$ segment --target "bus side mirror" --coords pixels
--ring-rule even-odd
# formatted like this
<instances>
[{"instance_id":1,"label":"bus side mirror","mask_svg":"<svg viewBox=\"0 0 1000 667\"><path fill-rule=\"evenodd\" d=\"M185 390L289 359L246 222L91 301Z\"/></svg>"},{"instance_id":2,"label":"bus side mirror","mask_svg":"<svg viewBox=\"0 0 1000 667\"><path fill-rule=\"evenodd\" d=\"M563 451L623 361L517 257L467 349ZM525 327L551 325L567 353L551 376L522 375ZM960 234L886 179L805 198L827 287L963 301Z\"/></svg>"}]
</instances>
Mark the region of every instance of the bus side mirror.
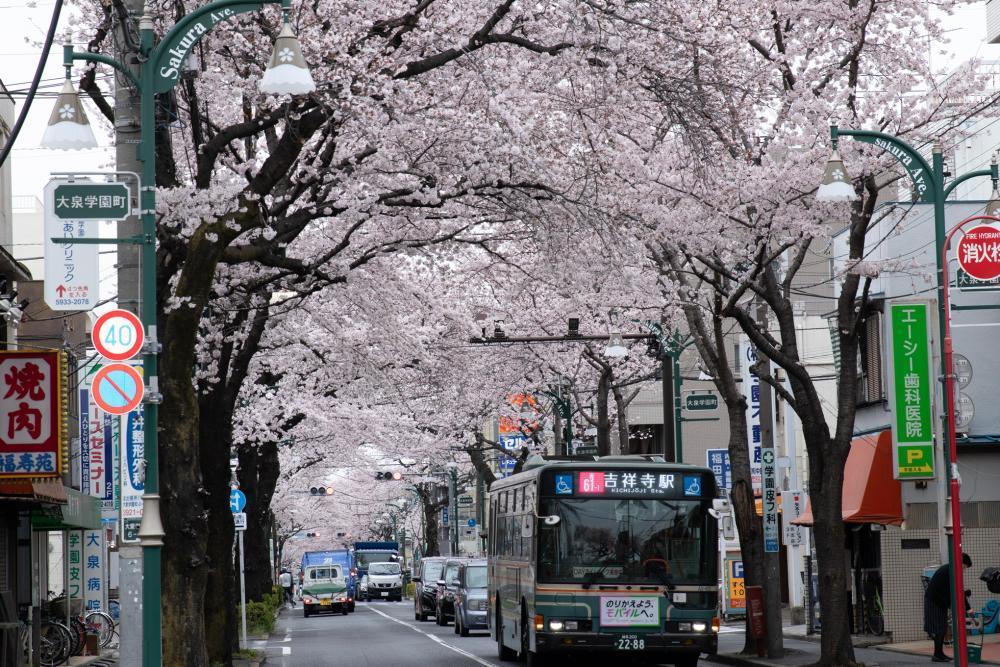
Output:
<instances>
[{"instance_id":1,"label":"bus side mirror","mask_svg":"<svg viewBox=\"0 0 1000 667\"><path fill-rule=\"evenodd\" d=\"M717 514L721 514L730 513L731 511L730 501L726 498L714 498L712 501L712 510Z\"/></svg>"}]
</instances>

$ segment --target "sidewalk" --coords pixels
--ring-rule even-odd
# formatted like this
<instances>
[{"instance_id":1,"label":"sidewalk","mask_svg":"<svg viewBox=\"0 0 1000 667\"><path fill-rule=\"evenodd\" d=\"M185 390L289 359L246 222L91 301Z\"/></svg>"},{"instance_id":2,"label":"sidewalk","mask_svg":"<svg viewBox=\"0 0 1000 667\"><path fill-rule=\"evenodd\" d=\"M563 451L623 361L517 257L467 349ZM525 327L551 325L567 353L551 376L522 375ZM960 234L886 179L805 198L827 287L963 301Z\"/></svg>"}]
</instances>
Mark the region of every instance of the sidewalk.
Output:
<instances>
[{"instance_id":1,"label":"sidewalk","mask_svg":"<svg viewBox=\"0 0 1000 667\"><path fill-rule=\"evenodd\" d=\"M743 667L804 667L817 661L820 654L819 635L805 636L804 626L785 626L784 631L785 656L779 659L760 658L739 653L744 646L744 632L728 632L719 635L719 654L706 660L712 662ZM915 665L926 666L931 664L930 657L933 652L933 644L930 640L895 643L886 643L885 638L856 636L854 640L856 661L870 667L879 666L883 667ZM984 664L1000 664L1000 635L995 634L984 637L982 660ZM979 636L968 639L979 645ZM951 647L947 646L945 651L951 656Z\"/></svg>"}]
</instances>

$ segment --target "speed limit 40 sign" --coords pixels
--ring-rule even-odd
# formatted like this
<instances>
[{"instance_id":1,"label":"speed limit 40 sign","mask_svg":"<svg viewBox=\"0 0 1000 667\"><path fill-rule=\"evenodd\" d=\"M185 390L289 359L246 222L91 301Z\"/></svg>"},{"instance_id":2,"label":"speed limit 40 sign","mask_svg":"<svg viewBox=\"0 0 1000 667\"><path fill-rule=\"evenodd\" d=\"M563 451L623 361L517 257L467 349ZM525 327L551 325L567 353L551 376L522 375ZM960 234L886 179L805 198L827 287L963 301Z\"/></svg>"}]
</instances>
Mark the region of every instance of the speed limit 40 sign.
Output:
<instances>
[{"instance_id":1,"label":"speed limit 40 sign","mask_svg":"<svg viewBox=\"0 0 1000 667\"><path fill-rule=\"evenodd\" d=\"M141 351L144 340L143 327L138 317L126 310L117 309L108 312L99 317L92 330L92 341L99 354L110 361L125 361L134 357Z\"/></svg>"}]
</instances>

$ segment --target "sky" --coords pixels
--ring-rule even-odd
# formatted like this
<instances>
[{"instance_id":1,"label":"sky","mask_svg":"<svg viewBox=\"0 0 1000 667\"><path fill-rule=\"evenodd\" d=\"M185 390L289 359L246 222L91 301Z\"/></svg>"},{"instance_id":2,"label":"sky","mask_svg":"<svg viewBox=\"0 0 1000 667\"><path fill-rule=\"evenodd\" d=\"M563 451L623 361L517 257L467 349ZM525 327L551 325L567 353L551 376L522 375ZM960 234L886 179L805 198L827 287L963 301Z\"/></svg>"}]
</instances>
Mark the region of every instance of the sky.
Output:
<instances>
[{"instance_id":1,"label":"sky","mask_svg":"<svg viewBox=\"0 0 1000 667\"><path fill-rule=\"evenodd\" d=\"M51 151L38 148L53 102L52 96L43 96L36 99L12 154L12 191L14 195L32 195L40 197L52 171L100 171L113 169L114 155L110 139L110 126L97 119L98 112L89 101L83 104L94 126L100 148L81 151ZM0 0L0 78L14 95L19 111L41 53L41 48L54 5L53 0ZM930 46L928 55L934 68L944 68L971 58L1000 59L1000 45L985 44L986 1L978 1L963 7L945 20L949 43ZM57 90L63 77L61 40L58 36L50 54L43 77L45 86L41 89L50 94ZM63 35L72 18L72 7L64 7L57 35Z\"/></svg>"}]
</instances>

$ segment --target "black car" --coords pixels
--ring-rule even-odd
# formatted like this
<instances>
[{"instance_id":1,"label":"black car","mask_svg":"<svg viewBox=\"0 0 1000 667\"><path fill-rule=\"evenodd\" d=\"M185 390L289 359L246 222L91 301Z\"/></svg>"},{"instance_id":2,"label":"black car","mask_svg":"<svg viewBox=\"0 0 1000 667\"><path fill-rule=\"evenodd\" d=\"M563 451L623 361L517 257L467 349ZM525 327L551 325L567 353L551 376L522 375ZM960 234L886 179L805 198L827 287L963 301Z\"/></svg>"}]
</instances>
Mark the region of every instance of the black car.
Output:
<instances>
[{"instance_id":1,"label":"black car","mask_svg":"<svg viewBox=\"0 0 1000 667\"><path fill-rule=\"evenodd\" d=\"M437 582L436 613L435 620L438 625L444 626L455 616L455 596L459 586L459 568L461 564L468 562L469 558L449 558L445 562L441 577Z\"/></svg>"},{"instance_id":2,"label":"black car","mask_svg":"<svg viewBox=\"0 0 1000 667\"><path fill-rule=\"evenodd\" d=\"M428 616L436 613L437 582L441 575L446 558L442 557L429 557L421 560L412 579L415 584L414 607L415 619L419 621L426 621Z\"/></svg>"}]
</instances>

